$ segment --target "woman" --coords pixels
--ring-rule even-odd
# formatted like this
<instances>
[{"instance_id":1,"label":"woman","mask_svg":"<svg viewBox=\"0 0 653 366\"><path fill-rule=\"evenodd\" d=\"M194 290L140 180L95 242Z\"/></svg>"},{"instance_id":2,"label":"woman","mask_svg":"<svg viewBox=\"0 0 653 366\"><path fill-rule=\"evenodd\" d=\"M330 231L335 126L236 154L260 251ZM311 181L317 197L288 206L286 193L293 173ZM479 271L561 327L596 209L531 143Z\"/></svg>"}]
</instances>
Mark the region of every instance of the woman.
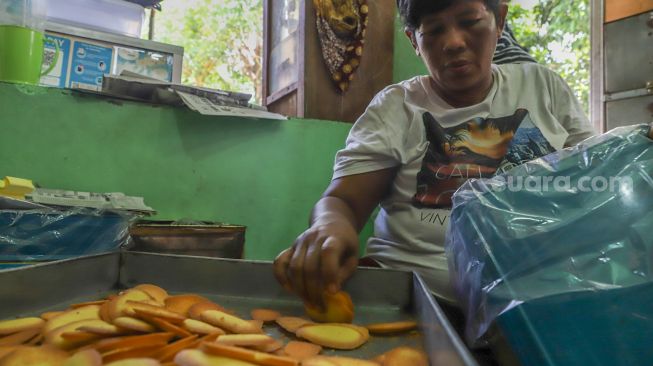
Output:
<instances>
[{"instance_id":1,"label":"woman","mask_svg":"<svg viewBox=\"0 0 653 366\"><path fill-rule=\"evenodd\" d=\"M447 260L444 253L444 237L453 192L468 178L488 177L522 163L576 143L595 133L569 87L558 75L538 64L492 65L493 55L504 26L507 8L500 0L398 0L398 8L405 25L405 33L428 69L430 75L417 77L388 87L378 94L352 128L345 148L337 153L332 181L312 211L309 228L275 260L275 274L281 284L307 301L320 306L324 289L335 292L355 270L358 262L358 234L375 208L380 205L374 232L367 245L367 255L383 267L411 270L419 272L438 299L454 305L456 300L449 285Z\"/></svg>"}]
</instances>

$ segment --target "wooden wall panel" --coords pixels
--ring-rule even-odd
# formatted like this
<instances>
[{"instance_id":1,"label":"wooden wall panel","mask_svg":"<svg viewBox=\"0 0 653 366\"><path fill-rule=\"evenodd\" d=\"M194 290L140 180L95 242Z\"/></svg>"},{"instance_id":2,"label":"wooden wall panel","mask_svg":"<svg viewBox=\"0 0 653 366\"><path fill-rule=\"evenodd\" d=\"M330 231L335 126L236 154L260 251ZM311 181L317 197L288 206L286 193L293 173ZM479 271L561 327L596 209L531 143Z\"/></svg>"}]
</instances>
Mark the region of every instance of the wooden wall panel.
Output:
<instances>
[{"instance_id":1,"label":"wooden wall panel","mask_svg":"<svg viewBox=\"0 0 653 366\"><path fill-rule=\"evenodd\" d=\"M298 95L297 90L294 91L289 93L280 98L276 102L272 103L267 106L270 112L278 113L287 116L293 116L304 117L298 114Z\"/></svg>"},{"instance_id":2,"label":"wooden wall panel","mask_svg":"<svg viewBox=\"0 0 653 366\"><path fill-rule=\"evenodd\" d=\"M265 46L264 67L264 104L272 111L290 116L337 121L354 122L363 112L375 94L391 83L393 74L395 0L369 0L368 26L366 32L365 45L360 65L354 75L354 80L350 83L348 91L342 94L331 80L327 67L322 58L321 47L317 32L315 8L312 0L300 0L300 12L298 48L298 81L293 86L270 95L267 78L270 74L268 62L270 49ZM266 27L270 22L270 0L265 0Z\"/></svg>"},{"instance_id":3,"label":"wooden wall panel","mask_svg":"<svg viewBox=\"0 0 653 366\"><path fill-rule=\"evenodd\" d=\"M605 21L606 23L614 21L653 10L653 0L605 0Z\"/></svg>"},{"instance_id":4,"label":"wooden wall panel","mask_svg":"<svg viewBox=\"0 0 653 366\"><path fill-rule=\"evenodd\" d=\"M305 83L304 95L305 101L305 117L350 122L354 122L362 114L374 95L392 82L394 33L395 0L378 0L368 1L370 11L364 49L360 67L355 72L355 78L351 83L347 92L341 94L331 79L327 68L322 58L321 48L316 27L316 17L313 2L306 0L306 16Z\"/></svg>"}]
</instances>

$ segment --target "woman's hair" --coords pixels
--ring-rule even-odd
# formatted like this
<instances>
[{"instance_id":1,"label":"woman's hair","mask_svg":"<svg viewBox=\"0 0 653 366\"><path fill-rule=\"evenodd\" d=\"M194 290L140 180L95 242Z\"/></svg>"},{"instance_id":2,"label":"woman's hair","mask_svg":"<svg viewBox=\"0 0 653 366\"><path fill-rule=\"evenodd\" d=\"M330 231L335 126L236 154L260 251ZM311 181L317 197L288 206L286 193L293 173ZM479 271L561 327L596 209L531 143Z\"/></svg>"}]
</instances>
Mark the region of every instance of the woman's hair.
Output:
<instances>
[{"instance_id":1,"label":"woman's hair","mask_svg":"<svg viewBox=\"0 0 653 366\"><path fill-rule=\"evenodd\" d=\"M422 18L428 15L444 10L459 0L397 0L397 5L400 16L405 26L412 30L419 28ZM502 0L484 0L485 3L489 10L493 12L497 21L499 16L499 5Z\"/></svg>"}]
</instances>

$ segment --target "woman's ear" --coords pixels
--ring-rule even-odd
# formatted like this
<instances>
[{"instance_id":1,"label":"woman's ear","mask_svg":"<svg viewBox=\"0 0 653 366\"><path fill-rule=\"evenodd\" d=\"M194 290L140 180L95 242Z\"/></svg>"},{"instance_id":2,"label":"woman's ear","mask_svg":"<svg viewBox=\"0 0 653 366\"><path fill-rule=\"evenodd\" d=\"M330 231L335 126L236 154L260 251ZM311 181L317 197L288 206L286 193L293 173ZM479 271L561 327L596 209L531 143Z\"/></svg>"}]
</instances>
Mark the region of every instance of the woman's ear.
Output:
<instances>
[{"instance_id":1,"label":"woman's ear","mask_svg":"<svg viewBox=\"0 0 653 366\"><path fill-rule=\"evenodd\" d=\"M407 27L405 28L404 29L405 35L407 36L411 43L417 55L420 56L419 46L418 46L415 35L415 31Z\"/></svg>"},{"instance_id":2,"label":"woman's ear","mask_svg":"<svg viewBox=\"0 0 653 366\"><path fill-rule=\"evenodd\" d=\"M498 37L500 37L503 31L505 24L508 11L508 6L506 2L502 1L501 1L500 5L499 3L497 22L497 27Z\"/></svg>"}]
</instances>

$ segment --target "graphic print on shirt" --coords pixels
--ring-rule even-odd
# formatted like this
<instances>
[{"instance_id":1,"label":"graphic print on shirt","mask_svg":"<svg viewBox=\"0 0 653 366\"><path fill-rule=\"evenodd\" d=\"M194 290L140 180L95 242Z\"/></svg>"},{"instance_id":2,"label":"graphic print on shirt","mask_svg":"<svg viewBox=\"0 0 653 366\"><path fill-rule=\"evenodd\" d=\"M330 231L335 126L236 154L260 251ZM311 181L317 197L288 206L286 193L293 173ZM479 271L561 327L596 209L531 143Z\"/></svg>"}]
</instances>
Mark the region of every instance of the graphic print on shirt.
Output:
<instances>
[{"instance_id":1,"label":"graphic print on shirt","mask_svg":"<svg viewBox=\"0 0 653 366\"><path fill-rule=\"evenodd\" d=\"M476 118L453 127L445 128L428 112L422 114L426 135L429 145L420 170L417 175L417 188L412 203L417 207L450 208L452 194L469 178L485 178L494 176L497 171L504 172L513 167L556 151L533 123L527 109L517 109L513 115L499 118Z\"/></svg>"}]
</instances>

